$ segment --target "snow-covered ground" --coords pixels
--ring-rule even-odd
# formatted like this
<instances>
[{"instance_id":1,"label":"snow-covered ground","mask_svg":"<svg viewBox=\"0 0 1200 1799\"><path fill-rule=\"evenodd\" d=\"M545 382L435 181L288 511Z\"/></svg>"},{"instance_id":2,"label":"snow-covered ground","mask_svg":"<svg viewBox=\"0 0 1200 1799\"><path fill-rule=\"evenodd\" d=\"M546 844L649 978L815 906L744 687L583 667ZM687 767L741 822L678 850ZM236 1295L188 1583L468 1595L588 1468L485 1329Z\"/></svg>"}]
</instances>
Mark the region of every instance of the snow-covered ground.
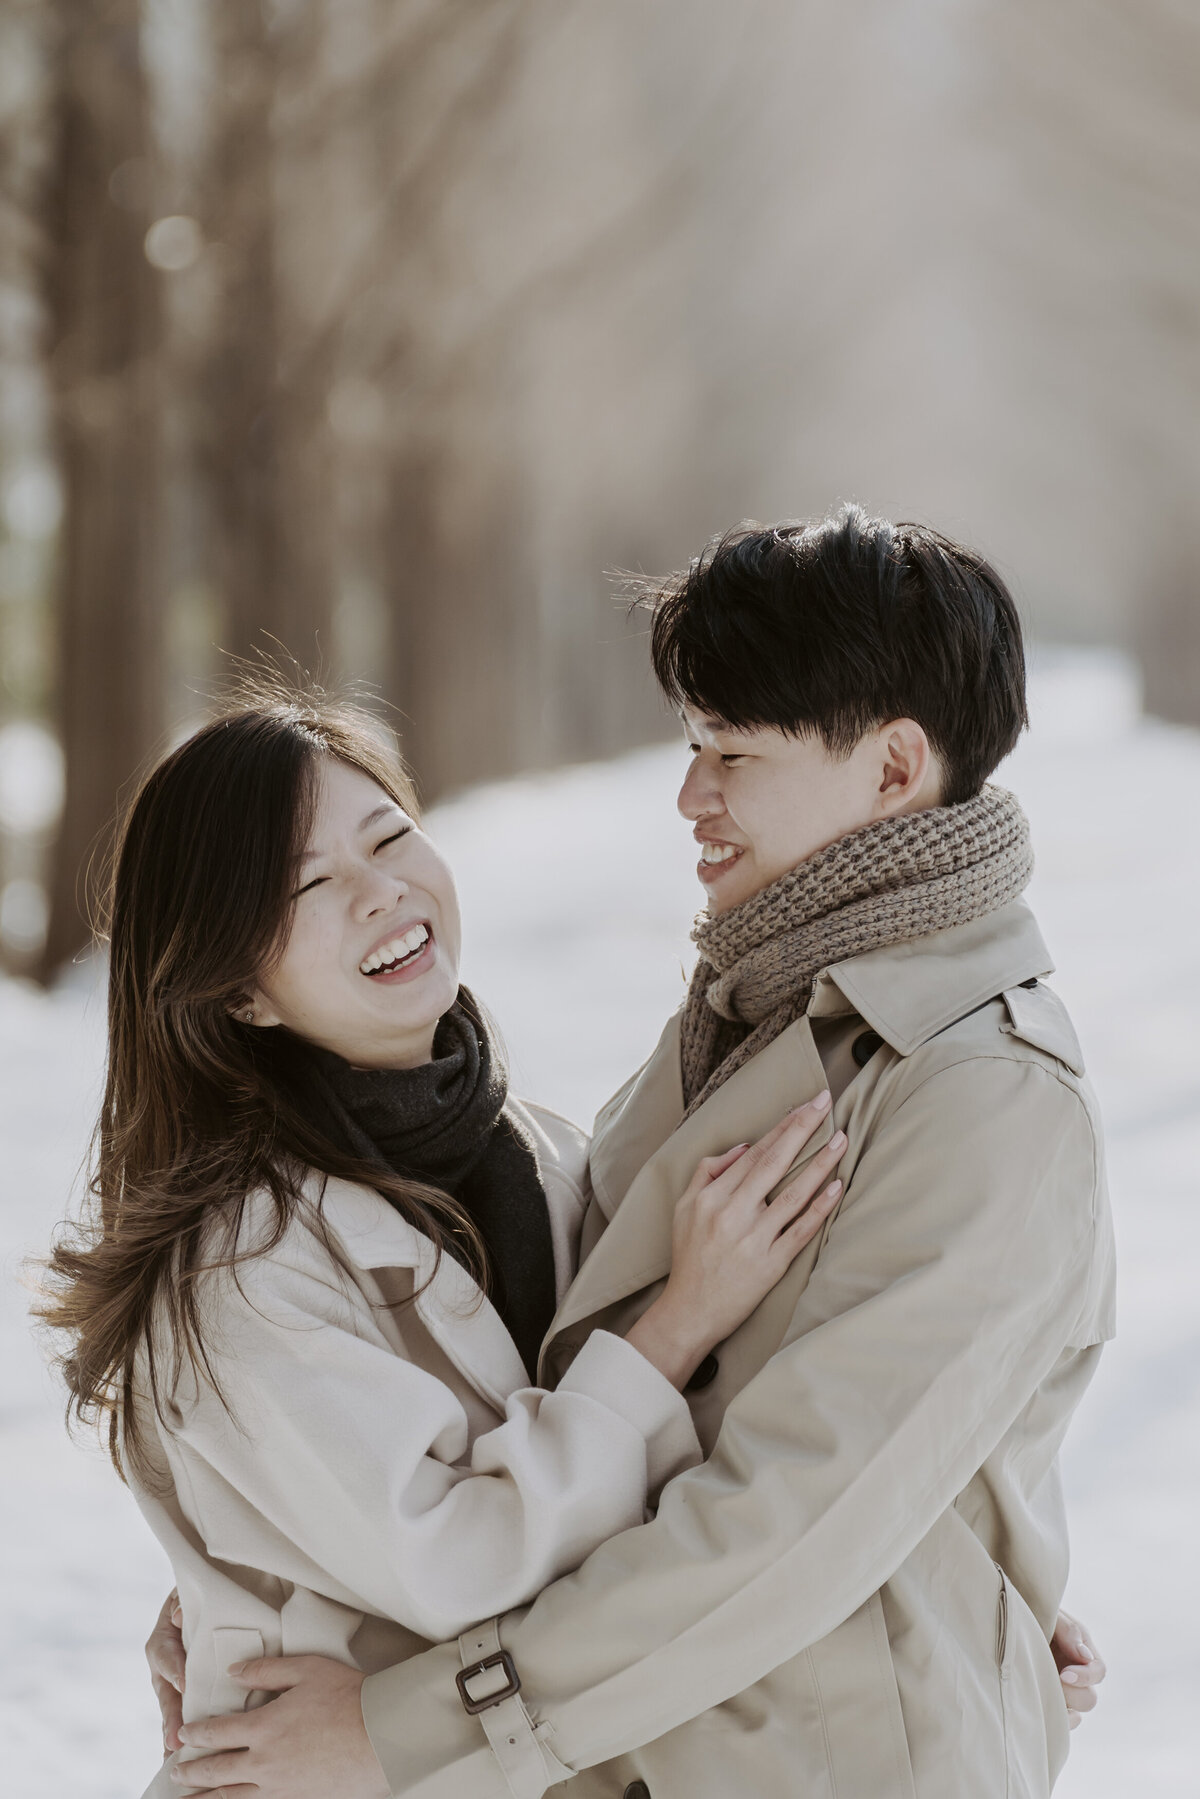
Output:
<instances>
[{"instance_id":1,"label":"snow-covered ground","mask_svg":"<svg viewBox=\"0 0 1200 1799\"><path fill-rule=\"evenodd\" d=\"M1123 1266L1121 1332L1073 1429L1065 1459L1076 1543L1069 1603L1094 1626L1112 1668L1100 1713L1076 1734L1061 1799L1123 1799L1132 1788L1162 1799L1194 1799L1198 1783L1187 1717L1196 1717L1200 1588L1200 1329L1194 1294L1200 1258L1200 935L1198 931L1200 736L1141 719L1131 671L1115 656L1041 654L1034 670L1034 730L1003 774L1030 811L1039 858L1034 897L1106 1111ZM0 1105L4 1190L0 1213L0 1431L4 1471L0 1489L0 1714L5 1790L17 1799L135 1799L154 1764L157 1723L139 1647L170 1579L161 1554L101 1454L67 1443L56 1389L27 1330L20 1260L41 1250L68 1203L97 1098L102 1020L98 998L84 982L50 997L0 983ZM692 846L672 807L683 752L671 748L477 791L439 810L429 822L459 870L468 937L467 975L505 1027L519 1088L583 1120L648 1051L681 992L696 899Z\"/></svg>"}]
</instances>

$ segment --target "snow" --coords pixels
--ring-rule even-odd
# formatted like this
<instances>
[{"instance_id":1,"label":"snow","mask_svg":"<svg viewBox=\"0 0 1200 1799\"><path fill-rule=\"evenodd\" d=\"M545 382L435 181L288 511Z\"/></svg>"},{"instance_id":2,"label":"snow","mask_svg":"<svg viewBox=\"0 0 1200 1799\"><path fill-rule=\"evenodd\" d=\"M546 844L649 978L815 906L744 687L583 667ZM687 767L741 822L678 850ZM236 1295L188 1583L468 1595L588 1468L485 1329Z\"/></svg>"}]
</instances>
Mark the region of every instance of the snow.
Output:
<instances>
[{"instance_id":1,"label":"snow","mask_svg":"<svg viewBox=\"0 0 1200 1799\"><path fill-rule=\"evenodd\" d=\"M1195 1507L1200 1484L1200 1334L1193 1295L1200 1248L1195 1172L1200 1163L1200 936L1195 929L1200 843L1194 824L1200 779L1200 735L1142 719L1132 669L1115 654L1041 652L1033 673L1034 728L1003 774L1031 815L1039 864L1032 897L1060 968L1055 982L1074 1014L1109 1124L1112 1181L1122 1256L1121 1331L1073 1428L1064 1459L1073 1522L1074 1564L1068 1603L1093 1626L1112 1669L1099 1711L1075 1736L1059 1799L1122 1799L1132 1786L1177 1799L1197 1790L1186 1726L1200 1676L1190 1611L1200 1597ZM6 1476L0 1487L0 1572L5 1598L0 1634L0 1726L14 1799L131 1799L155 1764L156 1719L140 1648L170 1576L160 1553L100 1452L67 1441L58 1391L27 1328L21 1260L42 1251L76 1179L98 1095L103 1007L85 973L50 997L16 983L0 984L0 1112L5 1150L0 1249L0 1431ZM649 1051L682 990L690 918L698 901L690 839L672 811L683 751L672 747L474 791L433 814L429 823L459 872L469 946L465 973L505 1027L519 1089L583 1120Z\"/></svg>"}]
</instances>

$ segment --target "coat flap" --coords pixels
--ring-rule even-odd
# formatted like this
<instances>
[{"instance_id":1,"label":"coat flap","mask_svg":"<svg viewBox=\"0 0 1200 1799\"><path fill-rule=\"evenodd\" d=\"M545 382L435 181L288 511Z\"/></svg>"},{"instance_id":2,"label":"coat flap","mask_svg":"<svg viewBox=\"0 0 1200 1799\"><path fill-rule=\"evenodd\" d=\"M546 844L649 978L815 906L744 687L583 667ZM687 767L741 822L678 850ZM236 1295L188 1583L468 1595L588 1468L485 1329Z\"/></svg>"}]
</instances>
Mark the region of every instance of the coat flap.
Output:
<instances>
[{"instance_id":1,"label":"coat flap","mask_svg":"<svg viewBox=\"0 0 1200 1799\"><path fill-rule=\"evenodd\" d=\"M351 1260L361 1268L402 1267L417 1269L424 1267L430 1247L427 1239L373 1188L331 1176L311 1175L305 1185L306 1196L319 1205L324 1220L335 1231Z\"/></svg>"},{"instance_id":2,"label":"coat flap","mask_svg":"<svg viewBox=\"0 0 1200 1799\"><path fill-rule=\"evenodd\" d=\"M1039 982L1031 987L1022 984L1004 991L1002 996L1011 1021L1001 1026L1003 1030L1058 1060L1079 1078L1085 1074L1083 1054L1073 1026L1061 1000L1050 988Z\"/></svg>"},{"instance_id":3,"label":"coat flap","mask_svg":"<svg viewBox=\"0 0 1200 1799\"><path fill-rule=\"evenodd\" d=\"M937 1034L984 1003L1028 978L1043 976L1053 971L1053 963L1031 911L1020 899L983 918L883 948L831 966L819 980L834 984L862 1017L900 1055L907 1056Z\"/></svg>"},{"instance_id":4,"label":"coat flap","mask_svg":"<svg viewBox=\"0 0 1200 1799\"><path fill-rule=\"evenodd\" d=\"M827 1083L808 1020L796 1021L755 1058L732 1075L696 1112L677 1126L651 1153L624 1193L610 1194L617 1211L582 1268L551 1328L547 1342L563 1330L666 1275L671 1263L671 1235L675 1206L703 1157L721 1153L741 1141L755 1141L778 1123L787 1110L814 1097ZM644 1137L636 1093L632 1093L620 1118L622 1128ZM806 1146L801 1164L830 1138L832 1126L828 1115ZM655 1117L660 1116L662 1094L656 1082L648 1082L644 1096Z\"/></svg>"}]
</instances>

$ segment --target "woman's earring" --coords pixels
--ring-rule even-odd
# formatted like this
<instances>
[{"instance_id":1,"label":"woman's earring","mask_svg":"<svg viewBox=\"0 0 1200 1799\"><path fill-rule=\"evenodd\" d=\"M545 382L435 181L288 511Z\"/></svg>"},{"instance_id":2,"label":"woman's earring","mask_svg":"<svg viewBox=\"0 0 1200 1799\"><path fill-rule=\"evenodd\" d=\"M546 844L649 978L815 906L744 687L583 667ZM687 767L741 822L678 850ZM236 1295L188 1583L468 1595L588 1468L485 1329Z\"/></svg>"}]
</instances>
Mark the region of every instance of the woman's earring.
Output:
<instances>
[{"instance_id":1,"label":"woman's earring","mask_svg":"<svg viewBox=\"0 0 1200 1799\"><path fill-rule=\"evenodd\" d=\"M253 1024L254 1020L254 1008L249 1006L243 1014L243 1021L248 1024Z\"/></svg>"}]
</instances>

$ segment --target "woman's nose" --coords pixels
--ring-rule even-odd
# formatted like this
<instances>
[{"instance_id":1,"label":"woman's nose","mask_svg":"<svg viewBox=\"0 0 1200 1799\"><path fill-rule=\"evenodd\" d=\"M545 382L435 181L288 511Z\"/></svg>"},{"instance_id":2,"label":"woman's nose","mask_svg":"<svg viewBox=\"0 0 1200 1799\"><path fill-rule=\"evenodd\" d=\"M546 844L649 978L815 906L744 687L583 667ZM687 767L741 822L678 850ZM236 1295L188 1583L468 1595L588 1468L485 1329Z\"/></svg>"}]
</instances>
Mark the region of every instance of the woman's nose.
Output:
<instances>
[{"instance_id":1,"label":"woman's nose","mask_svg":"<svg viewBox=\"0 0 1200 1799\"><path fill-rule=\"evenodd\" d=\"M392 909L409 891L408 883L398 876L382 869L369 867L364 869L358 886L357 903L364 916Z\"/></svg>"}]
</instances>

